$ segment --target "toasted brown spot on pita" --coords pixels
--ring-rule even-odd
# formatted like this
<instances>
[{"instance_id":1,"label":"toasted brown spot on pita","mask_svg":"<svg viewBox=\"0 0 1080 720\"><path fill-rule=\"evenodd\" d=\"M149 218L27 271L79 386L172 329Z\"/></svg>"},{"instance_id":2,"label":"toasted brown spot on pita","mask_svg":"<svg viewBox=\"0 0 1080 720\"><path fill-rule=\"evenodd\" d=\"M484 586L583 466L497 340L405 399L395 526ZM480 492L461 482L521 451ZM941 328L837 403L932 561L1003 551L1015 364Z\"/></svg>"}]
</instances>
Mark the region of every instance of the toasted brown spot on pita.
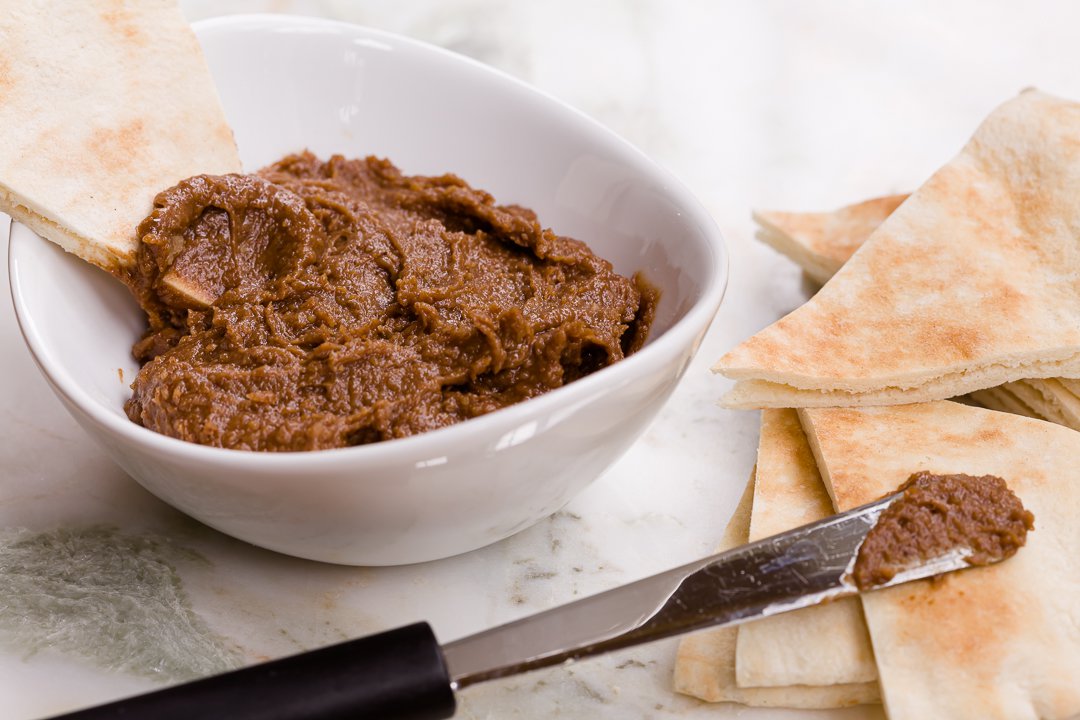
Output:
<instances>
[{"instance_id":1,"label":"toasted brown spot on pita","mask_svg":"<svg viewBox=\"0 0 1080 720\"><path fill-rule=\"evenodd\" d=\"M103 8L101 14L102 18L109 28L121 35L125 41L140 46L148 44L149 38L139 27L131 11L123 0L115 0L110 7Z\"/></svg>"},{"instance_id":2,"label":"toasted brown spot on pita","mask_svg":"<svg viewBox=\"0 0 1080 720\"><path fill-rule=\"evenodd\" d=\"M951 327L935 327L927 328L926 341L950 348L954 351L954 355L964 359L975 357L981 344L981 334L978 329L960 326Z\"/></svg>"},{"instance_id":3,"label":"toasted brown spot on pita","mask_svg":"<svg viewBox=\"0 0 1080 720\"><path fill-rule=\"evenodd\" d=\"M905 641L921 647L928 657L938 657L965 667L985 665L985 659L1003 654L1000 649L1013 640L1022 624L1018 607L1006 599L1008 595L999 591L994 575L975 568L965 574L984 576L974 580L969 576L964 583L958 583L956 576L942 576L933 581L919 582L919 591L904 598L901 605L910 618L905 624L911 627L934 627L934 633L907 633ZM978 600L974 602L962 589L965 585ZM1028 605L1031 614L1040 613L1040 607ZM972 627L981 627L979 634L971 632Z\"/></svg>"},{"instance_id":4,"label":"toasted brown spot on pita","mask_svg":"<svg viewBox=\"0 0 1080 720\"><path fill-rule=\"evenodd\" d=\"M95 162L119 171L135 162L137 158L141 156L140 150L147 145L144 123L141 119L136 119L114 128L95 128L90 135L90 142L95 151Z\"/></svg>"},{"instance_id":5,"label":"toasted brown spot on pita","mask_svg":"<svg viewBox=\"0 0 1080 720\"><path fill-rule=\"evenodd\" d=\"M986 427L978 430L975 435L975 440L978 442L995 443L1000 442L1004 443L1008 439L1004 432L997 428L991 427Z\"/></svg>"},{"instance_id":6,"label":"toasted brown spot on pita","mask_svg":"<svg viewBox=\"0 0 1080 720\"><path fill-rule=\"evenodd\" d=\"M0 88L7 88L14 84L13 72L11 62L5 58L0 58Z\"/></svg>"}]
</instances>

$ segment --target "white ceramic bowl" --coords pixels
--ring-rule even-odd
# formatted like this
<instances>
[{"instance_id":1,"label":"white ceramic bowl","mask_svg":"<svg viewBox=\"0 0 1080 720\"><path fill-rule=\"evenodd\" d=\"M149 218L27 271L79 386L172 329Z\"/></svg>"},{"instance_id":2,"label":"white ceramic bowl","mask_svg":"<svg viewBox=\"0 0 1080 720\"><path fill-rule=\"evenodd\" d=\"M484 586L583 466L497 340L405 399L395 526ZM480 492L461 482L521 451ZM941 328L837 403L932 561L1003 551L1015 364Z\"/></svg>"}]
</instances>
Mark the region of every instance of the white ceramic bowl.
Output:
<instances>
[{"instance_id":1,"label":"white ceramic bowl","mask_svg":"<svg viewBox=\"0 0 1080 720\"><path fill-rule=\"evenodd\" d=\"M657 413L690 361L721 299L726 280L726 255L715 223L679 182L608 130L574 110L501 73L453 53L381 32L323 20L253 16L212 20L195 26L248 170L306 147L321 155L386 156L409 174L455 173L503 201L535 208L545 226L586 241L625 275L641 269L663 292L649 344L627 360L538 398L443 430L373 445L309 453L263 454L198 446L153 433L128 421L122 408L137 370L129 349L144 327L143 316L126 289L113 279L15 224L11 232L9 273L18 322L40 368L69 411L130 475L161 499L224 533L288 554L337 563L385 565L424 561L467 551L507 537L557 510L623 453Z\"/></svg>"}]
</instances>

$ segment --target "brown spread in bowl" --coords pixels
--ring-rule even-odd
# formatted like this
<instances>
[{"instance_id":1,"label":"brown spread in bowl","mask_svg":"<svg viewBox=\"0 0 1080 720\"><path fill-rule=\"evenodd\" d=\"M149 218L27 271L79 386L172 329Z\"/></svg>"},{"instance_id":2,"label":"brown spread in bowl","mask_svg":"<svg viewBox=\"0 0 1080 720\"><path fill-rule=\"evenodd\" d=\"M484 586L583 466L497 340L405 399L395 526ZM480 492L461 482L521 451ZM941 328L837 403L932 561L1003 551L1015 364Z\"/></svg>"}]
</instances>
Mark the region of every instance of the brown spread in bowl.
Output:
<instances>
[{"instance_id":1,"label":"brown spread in bowl","mask_svg":"<svg viewBox=\"0 0 1080 720\"><path fill-rule=\"evenodd\" d=\"M868 533L859 550L853 572L856 587L863 590L889 582L896 574L919 562L943 555L952 550L965 548L971 551L965 562L974 565L986 565L1012 556L1026 541L1026 533L1033 528L1034 518L1002 479L993 475L973 476L962 474L937 475L929 472L920 472L912 475L900 488L900 496L888 506Z\"/></svg>"},{"instance_id":2,"label":"brown spread in bowl","mask_svg":"<svg viewBox=\"0 0 1080 720\"><path fill-rule=\"evenodd\" d=\"M307 153L288 157L253 175L197 176L161 193L138 231L142 241L135 266L126 279L149 317L149 331L133 348L142 365L125 408L130 419L162 434L202 444L240 449L284 451L342 447L416 434L489 412L549 391L619 360L641 346L648 332L657 295L640 277L624 278L583 243L541 228L532 210L502 205L453 175L409 178L386 160L330 158L326 163Z\"/></svg>"}]
</instances>

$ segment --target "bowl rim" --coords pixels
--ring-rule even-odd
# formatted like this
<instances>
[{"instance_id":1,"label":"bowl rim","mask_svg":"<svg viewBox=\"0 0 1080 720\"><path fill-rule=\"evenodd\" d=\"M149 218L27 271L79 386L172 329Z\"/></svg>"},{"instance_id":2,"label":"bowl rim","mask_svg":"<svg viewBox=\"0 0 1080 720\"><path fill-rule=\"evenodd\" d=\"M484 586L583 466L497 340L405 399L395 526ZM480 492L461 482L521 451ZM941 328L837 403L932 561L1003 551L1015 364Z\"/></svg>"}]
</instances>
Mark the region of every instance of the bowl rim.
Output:
<instances>
[{"instance_id":1,"label":"bowl rim","mask_svg":"<svg viewBox=\"0 0 1080 720\"><path fill-rule=\"evenodd\" d=\"M496 436L531 422L559 407L571 407L608 386L618 386L671 359L708 329L728 286L729 256L722 236L713 218L680 180L624 138L575 107L496 68L438 46L382 30L330 19L260 14L241 14L217 17L191 23L197 35L208 32L278 29L317 29L366 37L411 50L437 55L449 61L472 66L494 78L558 106L632 156L661 181L661 185L702 232L704 252L712 261L700 295L693 305L654 342L650 342L629 357L578 380L528 400L462 422L410 436L357 446L310 451L268 452L206 446L163 435L128 420L89 395L49 353L24 300L18 249L32 237L48 243L26 226L12 219L8 250L9 285L17 323L34 360L55 391L112 434L158 454L179 457L190 463L280 472L311 471L330 465L370 463L406 458L418 463L428 458L450 455L463 434Z\"/></svg>"}]
</instances>

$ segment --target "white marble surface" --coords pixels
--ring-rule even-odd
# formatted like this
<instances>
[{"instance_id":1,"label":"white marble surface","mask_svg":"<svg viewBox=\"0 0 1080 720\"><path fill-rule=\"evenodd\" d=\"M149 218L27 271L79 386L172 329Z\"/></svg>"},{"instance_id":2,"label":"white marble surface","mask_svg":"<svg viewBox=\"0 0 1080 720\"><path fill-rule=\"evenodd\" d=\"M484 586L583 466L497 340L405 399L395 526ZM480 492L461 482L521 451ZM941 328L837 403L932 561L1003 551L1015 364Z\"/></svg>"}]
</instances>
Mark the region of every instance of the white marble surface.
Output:
<instances>
[{"instance_id":1,"label":"white marble surface","mask_svg":"<svg viewBox=\"0 0 1080 720\"><path fill-rule=\"evenodd\" d=\"M151 534L201 555L174 565L193 611L245 661L276 656L421 619L429 620L445 641L690 560L708 552L717 540L753 463L758 416L721 410L714 404L727 383L706 370L721 352L803 300L799 275L788 262L752 241L750 207L823 209L870 196L913 188L958 148L989 109L1027 85L1080 99L1080 6L1064 2L716 2L712 0L394 1L222 2L191 0L184 5L192 20L228 11L281 11L328 15L408 34L476 57L531 82L601 120L681 176L714 214L730 245L733 271L728 296L687 376L659 419L619 463L560 513L505 542L464 556L418 566L381 569L334 567L286 558L244 545L190 521L141 490L93 446L49 391L24 348L9 304L0 305L0 527L37 531L107 525L124 534ZM767 711L708 705L671 693L672 641L577 665L477 686L462 693L459 714L463 718L876 718L877 708L828 713ZM49 647L50 637L30 627L30 643L0 646L0 717L16 719L40 717L159 685L141 675L104 669L108 656L91 662ZM97 648L96 629L87 625L85 644ZM8 568L0 551L0 583Z\"/></svg>"}]
</instances>

